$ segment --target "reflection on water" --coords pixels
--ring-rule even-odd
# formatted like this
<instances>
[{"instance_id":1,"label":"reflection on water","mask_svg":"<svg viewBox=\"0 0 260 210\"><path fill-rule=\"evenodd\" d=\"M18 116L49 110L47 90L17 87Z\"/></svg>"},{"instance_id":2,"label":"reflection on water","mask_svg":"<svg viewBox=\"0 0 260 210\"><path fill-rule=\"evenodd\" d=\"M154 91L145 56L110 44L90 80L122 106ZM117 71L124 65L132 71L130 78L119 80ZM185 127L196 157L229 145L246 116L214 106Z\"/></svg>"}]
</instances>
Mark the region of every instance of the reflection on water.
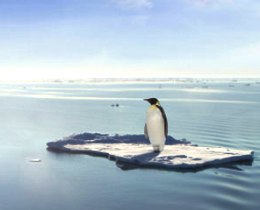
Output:
<instances>
[{"instance_id":1,"label":"reflection on water","mask_svg":"<svg viewBox=\"0 0 260 210\"><path fill-rule=\"evenodd\" d=\"M260 193L260 166L258 154L260 150L260 112L259 108L260 98L260 84L254 83L248 86L236 81L231 84L225 83L207 83L207 88L203 88L201 84L178 83L156 84L99 84L0 84L0 140L1 144L0 151L0 210L37 209L58 209L68 210L75 209L135 209L196 209L200 210L219 209L258 209ZM168 117L170 134L178 139L185 138L196 144L203 145L250 149L255 150L255 158L253 164L235 164L199 171L195 173L187 172L165 171L148 169L122 170L105 159L83 155L56 154L46 151L46 142L67 136L73 133L92 132L115 134L139 134L143 132L147 104L140 100L151 96L160 98ZM117 103L121 105L117 108L113 108L109 105ZM30 162L29 159L41 159L41 162Z\"/></svg>"}]
</instances>

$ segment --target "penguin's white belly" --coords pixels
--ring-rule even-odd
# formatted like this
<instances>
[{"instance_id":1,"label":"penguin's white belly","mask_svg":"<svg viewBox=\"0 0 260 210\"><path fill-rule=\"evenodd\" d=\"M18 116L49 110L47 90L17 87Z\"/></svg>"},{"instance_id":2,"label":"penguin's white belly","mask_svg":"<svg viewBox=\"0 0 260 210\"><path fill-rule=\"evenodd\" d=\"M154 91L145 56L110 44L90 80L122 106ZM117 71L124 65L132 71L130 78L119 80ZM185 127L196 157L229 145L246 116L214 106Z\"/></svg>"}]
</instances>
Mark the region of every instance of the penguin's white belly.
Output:
<instances>
[{"instance_id":1,"label":"penguin's white belly","mask_svg":"<svg viewBox=\"0 0 260 210\"><path fill-rule=\"evenodd\" d=\"M150 141L153 146L158 146L160 151L162 151L163 148L165 143L166 138L165 140L164 121L162 115L159 109L157 108L149 108L147 114L147 122L146 120L147 130L148 136Z\"/></svg>"}]
</instances>

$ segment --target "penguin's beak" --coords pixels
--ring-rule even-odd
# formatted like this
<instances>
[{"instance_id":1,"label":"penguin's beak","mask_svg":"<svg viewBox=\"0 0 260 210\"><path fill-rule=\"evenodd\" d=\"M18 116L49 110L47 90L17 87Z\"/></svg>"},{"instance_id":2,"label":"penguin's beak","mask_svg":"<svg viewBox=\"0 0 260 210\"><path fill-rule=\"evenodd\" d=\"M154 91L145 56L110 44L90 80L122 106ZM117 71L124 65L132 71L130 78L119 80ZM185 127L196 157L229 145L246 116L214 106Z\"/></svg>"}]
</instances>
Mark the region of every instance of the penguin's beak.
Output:
<instances>
[{"instance_id":1,"label":"penguin's beak","mask_svg":"<svg viewBox=\"0 0 260 210\"><path fill-rule=\"evenodd\" d=\"M148 101L148 99L143 99L144 101Z\"/></svg>"}]
</instances>

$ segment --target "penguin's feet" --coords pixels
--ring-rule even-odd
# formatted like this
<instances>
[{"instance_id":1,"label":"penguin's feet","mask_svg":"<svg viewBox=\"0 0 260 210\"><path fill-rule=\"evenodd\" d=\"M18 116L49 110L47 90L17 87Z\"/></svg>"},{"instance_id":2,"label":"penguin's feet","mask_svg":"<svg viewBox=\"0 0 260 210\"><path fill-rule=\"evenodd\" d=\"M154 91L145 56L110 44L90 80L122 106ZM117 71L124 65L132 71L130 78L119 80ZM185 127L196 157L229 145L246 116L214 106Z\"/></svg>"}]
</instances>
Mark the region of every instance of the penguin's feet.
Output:
<instances>
[{"instance_id":1,"label":"penguin's feet","mask_svg":"<svg viewBox=\"0 0 260 210\"><path fill-rule=\"evenodd\" d=\"M153 149L155 153L160 153L160 146L158 145L153 145Z\"/></svg>"}]
</instances>

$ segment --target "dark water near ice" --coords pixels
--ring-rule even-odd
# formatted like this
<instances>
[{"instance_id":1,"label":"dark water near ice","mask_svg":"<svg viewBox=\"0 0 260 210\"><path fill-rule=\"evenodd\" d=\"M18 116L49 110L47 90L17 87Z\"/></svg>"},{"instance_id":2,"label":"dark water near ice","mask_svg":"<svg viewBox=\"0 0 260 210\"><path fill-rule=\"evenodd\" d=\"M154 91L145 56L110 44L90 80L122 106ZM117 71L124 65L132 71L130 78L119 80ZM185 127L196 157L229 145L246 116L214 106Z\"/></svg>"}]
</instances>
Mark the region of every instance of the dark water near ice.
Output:
<instances>
[{"instance_id":1,"label":"dark water near ice","mask_svg":"<svg viewBox=\"0 0 260 210\"><path fill-rule=\"evenodd\" d=\"M9 84L0 84L0 210L6 210L71 210L136 209L231 210L255 210L260 208L260 162L259 158L260 146L260 84L255 81L251 81L251 85L241 82L224 83L210 82L206 85L201 83L137 84ZM142 134L145 117L145 111L149 105L140 99L154 96L160 98L168 117L169 125L169 134L177 138L184 138L200 145L222 146L236 148L251 149L255 151L255 158L252 165L241 165L237 164L226 168L212 168L197 172L184 173L180 172L148 169L140 169L124 171L116 167L114 163L105 159L82 155L57 154L46 151L46 142L61 138L73 133L90 132L96 132L114 134ZM32 158L39 158L43 161L39 163L28 162ZM110 107L114 103L118 103L120 107Z\"/></svg>"}]
</instances>

